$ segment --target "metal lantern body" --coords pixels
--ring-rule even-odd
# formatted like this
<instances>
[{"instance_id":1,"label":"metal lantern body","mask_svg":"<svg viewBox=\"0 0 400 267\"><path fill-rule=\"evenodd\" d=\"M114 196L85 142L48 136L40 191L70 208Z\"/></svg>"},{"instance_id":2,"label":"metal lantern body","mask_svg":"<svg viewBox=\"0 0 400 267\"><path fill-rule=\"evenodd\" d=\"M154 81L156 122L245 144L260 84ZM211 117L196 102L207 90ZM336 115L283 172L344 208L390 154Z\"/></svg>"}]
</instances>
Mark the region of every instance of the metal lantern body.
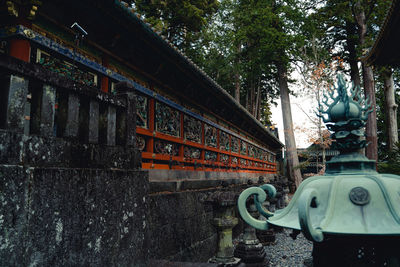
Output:
<instances>
[{"instance_id":1,"label":"metal lantern body","mask_svg":"<svg viewBox=\"0 0 400 267\"><path fill-rule=\"evenodd\" d=\"M321 235L325 234L376 235L400 235L400 177L393 175L376 173L377 172L369 172L340 174L342 175L329 174L322 176L315 176L307 179L300 185L296 193L287 207L277 212L267 222L280 226L300 230L304 230L306 234L314 240L322 239Z\"/></svg>"},{"instance_id":2,"label":"metal lantern body","mask_svg":"<svg viewBox=\"0 0 400 267\"><path fill-rule=\"evenodd\" d=\"M335 146L342 153L327 163L325 175L312 177L303 181L287 207L277 211L273 214L265 210L261 205L267 196L271 197L275 194L272 185L265 185L259 188L255 187L243 191L238 200L239 211L243 219L255 228L267 230L270 224L302 231L306 238L314 242L313 257L313 266L400 266L400 177L396 175L376 173L375 162L358 153L358 150L366 146L365 140L360 139L365 134L360 128L364 126L369 110L369 105L361 105L361 96L353 89L349 98L343 78L339 76L336 98L333 92L329 94L333 101L329 105L327 98L323 101L329 108L323 111L320 106L320 112L329 116L323 119L329 130L333 131L332 137L336 139ZM242 202L254 194L257 208L261 214L268 218L267 221L257 220L250 216ZM357 97L358 101L352 99Z\"/></svg>"}]
</instances>

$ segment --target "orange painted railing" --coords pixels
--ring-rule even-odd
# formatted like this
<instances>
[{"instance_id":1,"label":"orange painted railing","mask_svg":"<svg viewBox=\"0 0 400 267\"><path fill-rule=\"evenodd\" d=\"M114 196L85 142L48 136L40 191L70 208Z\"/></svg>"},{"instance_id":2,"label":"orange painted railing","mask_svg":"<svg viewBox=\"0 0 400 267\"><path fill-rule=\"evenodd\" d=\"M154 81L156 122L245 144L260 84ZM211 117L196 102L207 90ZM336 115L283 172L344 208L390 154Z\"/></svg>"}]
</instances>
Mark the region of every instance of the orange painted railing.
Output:
<instances>
[{"instance_id":1,"label":"orange painted railing","mask_svg":"<svg viewBox=\"0 0 400 267\"><path fill-rule=\"evenodd\" d=\"M234 172L265 173L276 173L276 163L268 160L264 160L249 156L249 150L247 145L246 155L240 154L241 142L250 143L245 138L239 139L239 148L237 153L220 149L220 135L221 129L217 129L217 148L205 145L205 133L204 128L205 122L201 121L201 144L184 139L184 114L180 110L180 129L179 136L174 136L159 132L155 130L155 98L148 98L148 124L147 128L137 127L136 131L139 138L145 139L145 145L142 151L142 168L147 169L153 169L207 171ZM177 155L164 154L155 152L154 144L156 140L161 140L173 145L178 146L178 151ZM185 157L184 152L185 146L199 149L201 152L198 158ZM216 152L217 154L216 160L205 160L205 151ZM224 162L220 159L222 155L226 155L229 159ZM232 151L231 135L229 135L229 147ZM237 163L232 161L233 157L237 159ZM273 155L271 160L275 161L275 155ZM268 153L269 160L271 158Z\"/></svg>"}]
</instances>

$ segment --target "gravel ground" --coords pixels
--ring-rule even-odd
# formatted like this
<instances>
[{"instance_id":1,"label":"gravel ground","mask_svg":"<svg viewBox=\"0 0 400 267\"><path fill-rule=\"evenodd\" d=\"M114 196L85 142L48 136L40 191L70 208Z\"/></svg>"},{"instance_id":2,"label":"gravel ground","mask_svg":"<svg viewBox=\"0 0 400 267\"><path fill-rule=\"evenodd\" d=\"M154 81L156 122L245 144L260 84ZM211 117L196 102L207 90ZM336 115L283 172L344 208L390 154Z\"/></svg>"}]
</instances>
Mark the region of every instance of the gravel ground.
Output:
<instances>
[{"instance_id":1,"label":"gravel ground","mask_svg":"<svg viewBox=\"0 0 400 267\"><path fill-rule=\"evenodd\" d=\"M284 229L284 231L280 233L276 233L276 245L265 246L266 253L269 260L269 266L274 267L279 267L288 266L292 267L299 266L304 266L303 261L307 258L311 258L312 246L312 242L307 240L302 233L298 235L296 240L293 240L289 235L291 232L291 230Z\"/></svg>"}]
</instances>

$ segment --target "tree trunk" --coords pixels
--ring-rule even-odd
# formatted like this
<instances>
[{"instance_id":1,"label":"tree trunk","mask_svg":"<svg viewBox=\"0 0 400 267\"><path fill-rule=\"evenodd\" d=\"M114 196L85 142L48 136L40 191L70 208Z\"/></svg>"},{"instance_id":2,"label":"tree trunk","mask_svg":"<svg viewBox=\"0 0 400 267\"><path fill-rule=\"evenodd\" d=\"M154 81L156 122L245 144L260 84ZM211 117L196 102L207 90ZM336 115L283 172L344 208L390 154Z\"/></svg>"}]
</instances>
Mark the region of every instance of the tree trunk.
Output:
<instances>
[{"instance_id":1,"label":"tree trunk","mask_svg":"<svg viewBox=\"0 0 400 267\"><path fill-rule=\"evenodd\" d=\"M234 95L235 99L239 104L240 102L240 85L239 74L238 70L235 70L235 91Z\"/></svg>"},{"instance_id":2,"label":"tree trunk","mask_svg":"<svg viewBox=\"0 0 400 267\"><path fill-rule=\"evenodd\" d=\"M235 60L235 90L234 95L237 102L240 103L240 80L239 69L240 61L239 56L241 49L241 44L239 43L237 47L237 56Z\"/></svg>"},{"instance_id":3,"label":"tree trunk","mask_svg":"<svg viewBox=\"0 0 400 267\"><path fill-rule=\"evenodd\" d=\"M387 124L386 122L388 137L388 146L390 151L394 151L395 145L398 141L397 113L397 105L395 102L395 96L394 83L391 69L386 69L382 72L382 76L384 81L384 90L385 108L387 112Z\"/></svg>"},{"instance_id":4,"label":"tree trunk","mask_svg":"<svg viewBox=\"0 0 400 267\"><path fill-rule=\"evenodd\" d=\"M346 24L346 42L347 50L349 53L349 57L348 61L350 66L350 72L351 80L355 86L361 86L360 72L359 71L357 55L356 48L356 41L354 37L356 33L356 26L354 23L348 22Z\"/></svg>"},{"instance_id":5,"label":"tree trunk","mask_svg":"<svg viewBox=\"0 0 400 267\"><path fill-rule=\"evenodd\" d=\"M289 92L287 76L287 69L285 65L280 62L276 63L278 75L278 81L280 89L282 111L284 130L285 141L286 149L286 155L289 174L289 178L294 182L297 188L301 182L302 179L300 171L298 167L299 164L296 146L294 135L292 118L290 102L289 96Z\"/></svg>"},{"instance_id":6,"label":"tree trunk","mask_svg":"<svg viewBox=\"0 0 400 267\"><path fill-rule=\"evenodd\" d=\"M255 94L255 86L253 82L251 82L251 85L249 89L250 91L250 95L249 99L250 99L249 103L249 107L248 111L254 116L254 106L255 102L254 104Z\"/></svg>"},{"instance_id":7,"label":"tree trunk","mask_svg":"<svg viewBox=\"0 0 400 267\"><path fill-rule=\"evenodd\" d=\"M254 110L254 117L258 117L259 110L260 98L260 85L261 84L257 83L257 93L255 97L256 97L255 101Z\"/></svg>"},{"instance_id":8,"label":"tree trunk","mask_svg":"<svg viewBox=\"0 0 400 267\"><path fill-rule=\"evenodd\" d=\"M373 111L368 117L366 128L366 140L369 144L366 148L366 156L370 159L377 161L378 160L377 149L378 145L377 144L377 125L376 104L375 93L373 73L372 68L363 64L362 69L363 67L364 92L366 97L368 97L371 104Z\"/></svg>"},{"instance_id":9,"label":"tree trunk","mask_svg":"<svg viewBox=\"0 0 400 267\"><path fill-rule=\"evenodd\" d=\"M318 119L318 129L320 141L320 146L322 150L322 163L323 167L325 167L326 161L326 154L324 140L322 130L322 114L319 110ZM321 104L320 97L320 91L318 90L317 89L316 96L318 104L319 105ZM318 171L317 172L318 174Z\"/></svg>"},{"instance_id":10,"label":"tree trunk","mask_svg":"<svg viewBox=\"0 0 400 267\"><path fill-rule=\"evenodd\" d=\"M361 83L359 71L358 62L356 59L357 58L351 59L351 58L349 59L350 71L351 81L353 82L354 86L361 86Z\"/></svg>"},{"instance_id":11,"label":"tree trunk","mask_svg":"<svg viewBox=\"0 0 400 267\"><path fill-rule=\"evenodd\" d=\"M250 93L248 89L246 92L246 101L245 106L248 111L250 110L250 108L249 101L250 103L249 96Z\"/></svg>"},{"instance_id":12,"label":"tree trunk","mask_svg":"<svg viewBox=\"0 0 400 267\"><path fill-rule=\"evenodd\" d=\"M377 147L377 141L376 104L374 83L373 72L371 67L366 65L363 61L362 65L363 75L363 80L365 96L369 98L373 112L369 115L366 126L366 139L369 144L366 149L366 156L370 159L377 161L378 160ZM359 41L362 48L365 43L365 41L367 30L367 25L365 13L363 7L362 9L361 1L357 1L354 6L354 16L356 21L358 25Z\"/></svg>"}]
</instances>

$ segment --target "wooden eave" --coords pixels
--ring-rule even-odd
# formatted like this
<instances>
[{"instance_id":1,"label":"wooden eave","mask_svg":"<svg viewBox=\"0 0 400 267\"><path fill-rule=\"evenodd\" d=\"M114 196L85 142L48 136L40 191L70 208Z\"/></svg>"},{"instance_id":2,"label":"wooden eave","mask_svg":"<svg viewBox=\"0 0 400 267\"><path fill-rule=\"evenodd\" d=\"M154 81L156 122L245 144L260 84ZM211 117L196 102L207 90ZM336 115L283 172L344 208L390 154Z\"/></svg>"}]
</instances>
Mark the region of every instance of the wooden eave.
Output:
<instances>
[{"instance_id":1,"label":"wooden eave","mask_svg":"<svg viewBox=\"0 0 400 267\"><path fill-rule=\"evenodd\" d=\"M400 2L399 0L393 0L392 4L389 10L384 23L374 44L372 48L368 54L363 60L369 65L373 65L380 66L388 65L394 67L400 66Z\"/></svg>"}]
</instances>

